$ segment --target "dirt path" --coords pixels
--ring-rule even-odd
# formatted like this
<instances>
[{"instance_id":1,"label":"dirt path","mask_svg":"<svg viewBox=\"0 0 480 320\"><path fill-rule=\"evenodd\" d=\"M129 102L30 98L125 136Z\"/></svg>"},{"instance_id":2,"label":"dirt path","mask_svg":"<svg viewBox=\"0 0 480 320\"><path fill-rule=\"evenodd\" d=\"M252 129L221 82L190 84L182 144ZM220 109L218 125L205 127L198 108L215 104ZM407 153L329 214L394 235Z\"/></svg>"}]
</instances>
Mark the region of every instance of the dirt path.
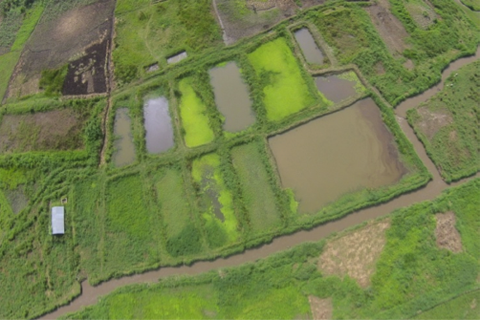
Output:
<instances>
[{"instance_id":1,"label":"dirt path","mask_svg":"<svg viewBox=\"0 0 480 320\"><path fill-rule=\"evenodd\" d=\"M39 319L54 319L64 314L77 311L84 307L97 303L98 298L111 292L117 288L126 285L138 283L148 283L157 282L159 278L181 274L193 275L217 269L239 265L248 262L252 262L308 241L318 241L333 233L375 218L388 214L394 210L411 205L417 202L432 200L448 187L462 184L476 177L480 177L480 172L474 176L449 185L442 180L438 171L433 163L427 155L422 145L404 118L406 110L413 107L426 100L442 87L448 75L463 66L480 58L480 47L475 56L460 59L452 63L442 74L442 82L424 93L407 100L398 107L396 111L398 121L407 138L411 141L417 153L434 178L424 187L414 192L404 194L386 203L356 211L341 219L324 224L307 231L300 231L296 233L275 238L272 242L253 249L249 249L242 253L225 258L218 258L212 261L202 261L194 263L190 266L168 267L136 275L111 280L94 287L90 286L86 281L82 282L82 294L67 305L59 308L52 312Z\"/></svg>"}]
</instances>

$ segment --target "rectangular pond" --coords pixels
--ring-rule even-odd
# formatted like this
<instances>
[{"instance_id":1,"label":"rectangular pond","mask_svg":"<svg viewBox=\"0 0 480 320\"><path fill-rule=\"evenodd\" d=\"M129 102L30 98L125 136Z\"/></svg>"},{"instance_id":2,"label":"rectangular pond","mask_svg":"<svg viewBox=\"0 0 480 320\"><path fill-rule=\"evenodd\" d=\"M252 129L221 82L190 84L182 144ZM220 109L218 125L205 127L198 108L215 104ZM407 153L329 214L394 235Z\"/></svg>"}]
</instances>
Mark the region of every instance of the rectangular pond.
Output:
<instances>
[{"instance_id":1,"label":"rectangular pond","mask_svg":"<svg viewBox=\"0 0 480 320\"><path fill-rule=\"evenodd\" d=\"M122 167L130 164L135 161L135 149L131 132L131 120L129 116L129 108L120 108L116 110L114 129L115 141L115 148L116 150L113 156L113 160L116 167Z\"/></svg>"},{"instance_id":2,"label":"rectangular pond","mask_svg":"<svg viewBox=\"0 0 480 320\"><path fill-rule=\"evenodd\" d=\"M324 63L324 56L322 52L318 47L313 37L310 32L307 28L303 28L293 32L296 40L300 46L303 53L307 62L314 64L318 64L320 65Z\"/></svg>"},{"instance_id":3,"label":"rectangular pond","mask_svg":"<svg viewBox=\"0 0 480 320\"><path fill-rule=\"evenodd\" d=\"M173 129L169 109L169 105L168 100L164 97L157 98L152 98L147 100L144 106L144 122L146 134L146 143L147 151L152 154L156 154L169 150L174 144L174 140Z\"/></svg>"},{"instance_id":4,"label":"rectangular pond","mask_svg":"<svg viewBox=\"0 0 480 320\"><path fill-rule=\"evenodd\" d=\"M318 76L314 77L317 88L326 98L336 104L342 101L352 97L358 93L356 89L360 86L363 87L361 83L356 74L352 71L340 74L331 74L322 76Z\"/></svg>"},{"instance_id":5,"label":"rectangular pond","mask_svg":"<svg viewBox=\"0 0 480 320\"><path fill-rule=\"evenodd\" d=\"M287 132L269 138L269 144L275 158L283 187L292 189L299 204L299 213L311 213L316 212L327 204L340 198L343 194L367 188L374 188L391 185L397 182L406 171L399 159L393 136L382 121L380 112L374 101L369 98L357 102L346 109L311 121Z\"/></svg>"},{"instance_id":6,"label":"rectangular pond","mask_svg":"<svg viewBox=\"0 0 480 320\"><path fill-rule=\"evenodd\" d=\"M247 86L243 81L241 77L240 71L235 62L230 62L221 67L216 67L210 70L211 83L214 89L215 101L218 108L225 118L224 129L231 132L237 132L247 128L255 122L255 116L251 107L252 103L249 96L249 92Z\"/></svg>"}]
</instances>

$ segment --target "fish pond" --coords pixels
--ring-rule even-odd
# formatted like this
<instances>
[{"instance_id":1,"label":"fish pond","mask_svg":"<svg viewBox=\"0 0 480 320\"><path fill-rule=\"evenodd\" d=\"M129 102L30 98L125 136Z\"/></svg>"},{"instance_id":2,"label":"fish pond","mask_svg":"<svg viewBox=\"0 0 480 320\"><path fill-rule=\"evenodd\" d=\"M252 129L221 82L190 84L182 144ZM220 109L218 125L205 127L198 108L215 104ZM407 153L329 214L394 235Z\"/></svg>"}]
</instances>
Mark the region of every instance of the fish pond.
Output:
<instances>
[{"instance_id":1,"label":"fish pond","mask_svg":"<svg viewBox=\"0 0 480 320\"><path fill-rule=\"evenodd\" d=\"M324 63L324 56L322 52L317 45L310 31L306 28L302 28L294 32L295 38L301 48L307 62L312 64L316 64L320 65Z\"/></svg>"},{"instance_id":2,"label":"fish pond","mask_svg":"<svg viewBox=\"0 0 480 320\"><path fill-rule=\"evenodd\" d=\"M215 101L218 108L225 118L224 129L231 132L237 132L247 128L255 122L255 116L251 107L252 103L250 99L247 85L243 82L240 71L235 62L230 62L223 66L219 66L210 70L211 83L213 87L215 96Z\"/></svg>"},{"instance_id":3,"label":"fish pond","mask_svg":"<svg viewBox=\"0 0 480 320\"><path fill-rule=\"evenodd\" d=\"M129 116L129 108L120 108L116 110L114 129L114 134L116 138L115 143L115 148L116 150L113 156L113 160L116 167L122 167L130 164L134 162L135 158L135 149L132 136L131 129L131 120Z\"/></svg>"},{"instance_id":4,"label":"fish pond","mask_svg":"<svg viewBox=\"0 0 480 320\"><path fill-rule=\"evenodd\" d=\"M147 151L152 154L157 154L165 151L174 146L174 140L173 129L171 119L169 112L169 105L168 100L164 97L148 99L144 106L144 116L145 122L144 122L146 133L146 143Z\"/></svg>"},{"instance_id":5,"label":"fish pond","mask_svg":"<svg viewBox=\"0 0 480 320\"><path fill-rule=\"evenodd\" d=\"M382 121L380 111L372 99L368 98L357 102L351 106L343 110L311 121L287 132L269 138L269 144L274 156L281 179L283 187L292 189L299 204L298 209L300 213L311 213L316 212L329 203L338 199L344 194L367 188L375 188L391 185L397 182L406 171L399 159L393 136Z\"/></svg>"},{"instance_id":6,"label":"fish pond","mask_svg":"<svg viewBox=\"0 0 480 320\"><path fill-rule=\"evenodd\" d=\"M327 99L337 104L347 99L351 98L365 90L363 86L354 71L350 71L345 73L339 74L331 74L323 76L316 76L315 81L317 88Z\"/></svg>"}]
</instances>

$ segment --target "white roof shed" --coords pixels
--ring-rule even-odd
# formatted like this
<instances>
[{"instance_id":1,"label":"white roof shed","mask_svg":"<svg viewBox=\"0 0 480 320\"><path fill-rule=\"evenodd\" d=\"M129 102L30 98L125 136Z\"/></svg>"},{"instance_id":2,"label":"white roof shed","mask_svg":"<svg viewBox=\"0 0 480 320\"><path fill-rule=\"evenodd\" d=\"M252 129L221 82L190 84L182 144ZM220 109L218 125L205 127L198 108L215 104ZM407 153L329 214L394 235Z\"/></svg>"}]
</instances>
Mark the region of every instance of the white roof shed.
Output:
<instances>
[{"instance_id":1,"label":"white roof shed","mask_svg":"<svg viewBox=\"0 0 480 320\"><path fill-rule=\"evenodd\" d=\"M56 235L63 234L65 233L64 226L64 207L62 206L60 207L52 207L52 235Z\"/></svg>"}]
</instances>

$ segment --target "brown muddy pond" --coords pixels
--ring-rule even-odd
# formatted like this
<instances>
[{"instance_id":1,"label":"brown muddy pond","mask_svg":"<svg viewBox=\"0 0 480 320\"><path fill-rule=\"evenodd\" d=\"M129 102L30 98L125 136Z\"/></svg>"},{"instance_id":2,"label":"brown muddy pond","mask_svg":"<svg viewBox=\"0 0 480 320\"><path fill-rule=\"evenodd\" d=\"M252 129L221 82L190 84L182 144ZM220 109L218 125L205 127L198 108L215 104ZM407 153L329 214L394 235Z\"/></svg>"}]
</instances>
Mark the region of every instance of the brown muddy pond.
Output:
<instances>
[{"instance_id":1,"label":"brown muddy pond","mask_svg":"<svg viewBox=\"0 0 480 320\"><path fill-rule=\"evenodd\" d=\"M329 100L337 104L344 100L353 96L356 94L355 86L357 85L357 81L342 78L338 75L331 74L333 75L319 76L315 77L315 82L318 90Z\"/></svg>"},{"instance_id":2,"label":"brown muddy pond","mask_svg":"<svg viewBox=\"0 0 480 320\"><path fill-rule=\"evenodd\" d=\"M216 67L210 70L211 83L214 89L215 101L218 108L225 118L224 129L231 132L237 132L247 128L255 122L255 116L251 106L252 104L249 95L248 87L243 81L241 77L240 71L235 62L231 62L221 67Z\"/></svg>"},{"instance_id":3,"label":"brown muddy pond","mask_svg":"<svg viewBox=\"0 0 480 320\"><path fill-rule=\"evenodd\" d=\"M405 172L405 168L398 158L398 154L393 137L382 121L380 111L372 99L368 98L357 102L344 110L322 117L284 133L273 137L269 139L269 144L275 158L283 187L292 189L299 204L299 213L311 213L316 212L327 204L338 199L343 194L367 188L374 188L391 185L397 182Z\"/></svg>"},{"instance_id":4,"label":"brown muddy pond","mask_svg":"<svg viewBox=\"0 0 480 320\"><path fill-rule=\"evenodd\" d=\"M144 122L146 133L146 143L147 151L152 154L158 154L171 148L174 144L174 137L171 119L169 112L169 105L168 100L164 97L148 99L144 106L144 116L145 122Z\"/></svg>"},{"instance_id":5,"label":"brown muddy pond","mask_svg":"<svg viewBox=\"0 0 480 320\"><path fill-rule=\"evenodd\" d=\"M322 52L318 47L313 37L310 32L307 28L303 28L294 32L294 37L295 35L296 40L300 46L303 53L307 62L314 64L318 64L320 65L324 63L324 56Z\"/></svg>"},{"instance_id":6,"label":"brown muddy pond","mask_svg":"<svg viewBox=\"0 0 480 320\"><path fill-rule=\"evenodd\" d=\"M128 108L120 108L116 110L114 129L114 134L116 138L115 143L115 147L116 151L113 156L113 160L116 167L120 167L128 165L134 162L135 158L135 150L132 136L131 131L131 120L129 116L129 112Z\"/></svg>"}]
</instances>

